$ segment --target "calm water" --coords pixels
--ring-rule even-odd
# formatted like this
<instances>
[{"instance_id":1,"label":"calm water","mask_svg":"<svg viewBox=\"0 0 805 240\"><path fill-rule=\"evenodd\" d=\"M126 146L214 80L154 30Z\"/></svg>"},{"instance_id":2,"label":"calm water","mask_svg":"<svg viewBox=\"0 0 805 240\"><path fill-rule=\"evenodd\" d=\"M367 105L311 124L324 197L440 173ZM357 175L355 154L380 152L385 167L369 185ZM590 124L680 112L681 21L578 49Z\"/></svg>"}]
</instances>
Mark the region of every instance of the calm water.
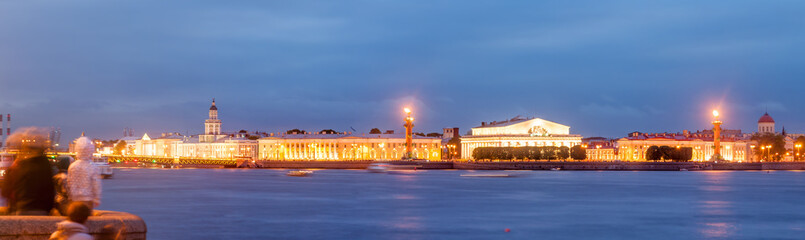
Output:
<instances>
[{"instance_id":1,"label":"calm water","mask_svg":"<svg viewBox=\"0 0 805 240\"><path fill-rule=\"evenodd\" d=\"M805 172L788 171L756 172L626 172L528 171L518 178L468 178L458 176L468 171L421 171L411 175L372 174L355 170L322 170L307 178L286 177L283 170L215 169L116 169L115 179L104 180L103 209L131 212L145 219L149 228L148 239L715 239L805 239Z\"/></svg>"}]
</instances>

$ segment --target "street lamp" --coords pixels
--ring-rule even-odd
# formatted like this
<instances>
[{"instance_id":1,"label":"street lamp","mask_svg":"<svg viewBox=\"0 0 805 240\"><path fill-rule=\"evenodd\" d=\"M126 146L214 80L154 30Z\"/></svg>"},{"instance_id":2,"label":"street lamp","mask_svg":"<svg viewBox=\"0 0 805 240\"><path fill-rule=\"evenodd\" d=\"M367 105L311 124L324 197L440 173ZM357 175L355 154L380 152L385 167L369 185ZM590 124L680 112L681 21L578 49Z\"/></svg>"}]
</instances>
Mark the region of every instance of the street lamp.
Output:
<instances>
[{"instance_id":1,"label":"street lamp","mask_svg":"<svg viewBox=\"0 0 805 240\"><path fill-rule=\"evenodd\" d=\"M799 157L800 153L799 155L800 150L799 150L802 146L802 144L796 144L795 147L796 152L795 159L795 160L799 160Z\"/></svg>"}]
</instances>

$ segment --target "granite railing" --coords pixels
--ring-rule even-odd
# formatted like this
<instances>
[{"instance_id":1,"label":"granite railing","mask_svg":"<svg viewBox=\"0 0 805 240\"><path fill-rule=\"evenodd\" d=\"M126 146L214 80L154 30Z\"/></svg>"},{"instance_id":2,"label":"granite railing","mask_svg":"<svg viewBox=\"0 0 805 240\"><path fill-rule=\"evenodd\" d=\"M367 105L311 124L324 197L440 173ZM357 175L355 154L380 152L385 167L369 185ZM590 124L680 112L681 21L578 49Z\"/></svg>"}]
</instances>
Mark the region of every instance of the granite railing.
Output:
<instances>
[{"instance_id":1,"label":"granite railing","mask_svg":"<svg viewBox=\"0 0 805 240\"><path fill-rule=\"evenodd\" d=\"M48 239L51 234L57 230L57 223L67 219L63 216L16 216L0 215L0 240L27 240ZM124 227L125 240L142 240L146 239L147 228L143 219L130 213L99 210L95 210L88 220L85 224L88 227L90 235L97 236L105 226L110 224L117 229ZM0 209L0 213L4 214L6 209Z\"/></svg>"}]
</instances>

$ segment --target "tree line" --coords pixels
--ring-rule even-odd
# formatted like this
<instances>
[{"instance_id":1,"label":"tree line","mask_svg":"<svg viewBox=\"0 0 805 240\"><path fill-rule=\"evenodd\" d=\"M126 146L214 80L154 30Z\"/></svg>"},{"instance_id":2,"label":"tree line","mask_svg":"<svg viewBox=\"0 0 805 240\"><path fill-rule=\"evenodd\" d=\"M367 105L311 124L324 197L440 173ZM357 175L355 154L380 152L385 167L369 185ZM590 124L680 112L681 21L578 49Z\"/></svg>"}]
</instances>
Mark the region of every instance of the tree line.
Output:
<instances>
[{"instance_id":1,"label":"tree line","mask_svg":"<svg viewBox=\"0 0 805 240\"><path fill-rule=\"evenodd\" d=\"M693 149L690 147L682 147L676 148L668 146L659 146L653 145L648 148L645 154L646 160L656 161L661 160L684 161L690 161L693 156Z\"/></svg>"},{"instance_id":2,"label":"tree line","mask_svg":"<svg viewBox=\"0 0 805 240\"><path fill-rule=\"evenodd\" d=\"M484 159L507 160L519 159L522 160L564 160L572 157L575 160L581 160L586 159L586 151L580 146L575 146L571 148L564 146L559 147L555 146L544 146L540 147L534 146L526 146L522 147L480 147L474 149L472 155L474 159Z\"/></svg>"}]
</instances>

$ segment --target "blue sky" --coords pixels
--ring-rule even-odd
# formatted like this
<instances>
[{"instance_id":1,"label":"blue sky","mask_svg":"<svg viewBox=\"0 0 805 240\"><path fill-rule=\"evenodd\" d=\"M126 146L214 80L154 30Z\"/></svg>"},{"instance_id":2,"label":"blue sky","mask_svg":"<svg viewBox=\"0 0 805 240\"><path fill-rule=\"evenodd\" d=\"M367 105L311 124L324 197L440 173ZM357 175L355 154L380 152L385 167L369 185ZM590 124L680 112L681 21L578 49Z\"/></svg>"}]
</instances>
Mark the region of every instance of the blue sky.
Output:
<instances>
[{"instance_id":1,"label":"blue sky","mask_svg":"<svg viewBox=\"0 0 805 240\"><path fill-rule=\"evenodd\" d=\"M402 129L402 107L409 104L415 111L416 131L435 132L444 127L461 127L463 132L483 121L503 120L518 115L539 117L571 126L571 132L588 136L620 137L632 131L658 132L708 128L710 108L721 107L726 128L754 131L756 121L766 110L790 132L805 132L803 107L805 39L805 2L797 1L198 1L0 1L0 113L13 113L15 126L54 126L63 129L63 139L72 139L82 132L106 139L120 137L123 127L134 128L137 134L171 131L201 133L211 98L216 97L225 131L254 130L274 132L297 128L315 130L331 128L337 130Z\"/></svg>"}]
</instances>

